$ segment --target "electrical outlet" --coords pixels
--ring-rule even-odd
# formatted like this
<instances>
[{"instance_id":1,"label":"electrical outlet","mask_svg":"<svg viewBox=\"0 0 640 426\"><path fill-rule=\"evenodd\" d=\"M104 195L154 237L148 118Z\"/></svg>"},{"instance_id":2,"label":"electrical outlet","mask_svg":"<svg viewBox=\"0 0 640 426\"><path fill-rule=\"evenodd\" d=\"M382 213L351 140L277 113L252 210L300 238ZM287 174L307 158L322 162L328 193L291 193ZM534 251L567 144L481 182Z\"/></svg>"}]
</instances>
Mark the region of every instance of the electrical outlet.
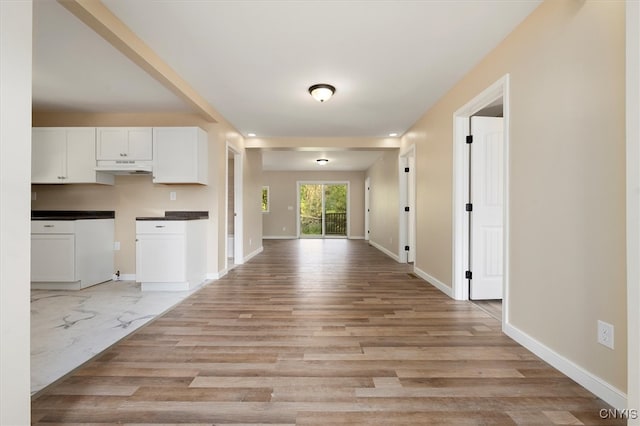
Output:
<instances>
[{"instance_id":1,"label":"electrical outlet","mask_svg":"<svg viewBox=\"0 0 640 426\"><path fill-rule=\"evenodd\" d=\"M597 339L598 343L610 348L610 349L614 349L614 326L610 324L600 320L598 320Z\"/></svg>"},{"instance_id":2,"label":"electrical outlet","mask_svg":"<svg viewBox=\"0 0 640 426\"><path fill-rule=\"evenodd\" d=\"M119 241L115 241L117 242L114 242L114 251L119 251L121 246Z\"/></svg>"},{"instance_id":3,"label":"electrical outlet","mask_svg":"<svg viewBox=\"0 0 640 426\"><path fill-rule=\"evenodd\" d=\"M175 191L171 191L170 194L170 201L175 201L177 197Z\"/></svg>"},{"instance_id":4,"label":"electrical outlet","mask_svg":"<svg viewBox=\"0 0 640 426\"><path fill-rule=\"evenodd\" d=\"M286 231L286 227L282 227L282 231Z\"/></svg>"},{"instance_id":5,"label":"electrical outlet","mask_svg":"<svg viewBox=\"0 0 640 426\"><path fill-rule=\"evenodd\" d=\"M293 206L288 206L288 210L291 211L293 211Z\"/></svg>"},{"instance_id":6,"label":"electrical outlet","mask_svg":"<svg viewBox=\"0 0 640 426\"><path fill-rule=\"evenodd\" d=\"M249 245L251 248L252 244L252 240L253 239L249 238Z\"/></svg>"}]
</instances>

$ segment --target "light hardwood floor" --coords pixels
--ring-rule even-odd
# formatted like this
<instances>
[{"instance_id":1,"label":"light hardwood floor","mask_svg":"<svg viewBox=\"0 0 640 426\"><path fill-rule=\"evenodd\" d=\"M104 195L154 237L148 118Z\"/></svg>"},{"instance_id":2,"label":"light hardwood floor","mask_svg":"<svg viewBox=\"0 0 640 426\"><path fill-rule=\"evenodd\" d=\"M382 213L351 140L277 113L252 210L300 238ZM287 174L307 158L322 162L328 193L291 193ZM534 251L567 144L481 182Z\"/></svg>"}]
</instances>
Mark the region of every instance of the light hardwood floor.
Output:
<instances>
[{"instance_id":1,"label":"light hardwood floor","mask_svg":"<svg viewBox=\"0 0 640 426\"><path fill-rule=\"evenodd\" d=\"M475 300L471 302L478 307L483 310L491 316L499 321L502 321L502 300Z\"/></svg>"},{"instance_id":2,"label":"light hardwood floor","mask_svg":"<svg viewBox=\"0 0 640 426\"><path fill-rule=\"evenodd\" d=\"M149 423L334 425L339 424L392 425L561 424L617 424L599 418L599 410L609 406L501 333L499 322L471 303L455 301L411 274L408 266L397 263L363 241L331 240L264 241L264 253L237 267L224 278L209 285L80 369L63 381L46 389L32 404L32 422L39 424Z\"/></svg>"}]
</instances>

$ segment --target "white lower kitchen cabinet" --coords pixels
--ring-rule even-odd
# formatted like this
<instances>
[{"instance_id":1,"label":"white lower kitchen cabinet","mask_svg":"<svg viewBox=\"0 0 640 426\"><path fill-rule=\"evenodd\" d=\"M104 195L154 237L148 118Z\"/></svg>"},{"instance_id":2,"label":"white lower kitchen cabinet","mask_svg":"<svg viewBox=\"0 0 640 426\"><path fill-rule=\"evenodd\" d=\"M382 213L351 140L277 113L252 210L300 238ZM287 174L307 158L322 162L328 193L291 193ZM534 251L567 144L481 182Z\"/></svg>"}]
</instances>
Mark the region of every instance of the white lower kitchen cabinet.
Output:
<instances>
[{"instance_id":1,"label":"white lower kitchen cabinet","mask_svg":"<svg viewBox=\"0 0 640 426\"><path fill-rule=\"evenodd\" d=\"M202 284L206 277L206 220L136 220L136 281L141 283L142 291L156 290L165 291L182 291L192 289Z\"/></svg>"},{"instance_id":2,"label":"white lower kitchen cabinet","mask_svg":"<svg viewBox=\"0 0 640 426\"><path fill-rule=\"evenodd\" d=\"M91 219L87 220L31 220L31 289L61 290L78 290L107 281L111 280L114 270L113 248L114 244L114 219Z\"/></svg>"}]
</instances>

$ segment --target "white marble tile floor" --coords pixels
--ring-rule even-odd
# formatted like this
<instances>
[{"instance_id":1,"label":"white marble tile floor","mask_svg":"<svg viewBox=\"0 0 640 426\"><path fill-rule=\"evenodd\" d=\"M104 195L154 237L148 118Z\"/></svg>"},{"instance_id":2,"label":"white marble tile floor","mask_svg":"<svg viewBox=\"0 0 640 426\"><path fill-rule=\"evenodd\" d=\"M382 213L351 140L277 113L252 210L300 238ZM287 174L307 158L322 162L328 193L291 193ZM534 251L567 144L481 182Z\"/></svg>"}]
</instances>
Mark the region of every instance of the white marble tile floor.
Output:
<instances>
[{"instance_id":1,"label":"white marble tile floor","mask_svg":"<svg viewBox=\"0 0 640 426\"><path fill-rule=\"evenodd\" d=\"M199 289L177 292L165 291L141 292L139 283L131 281L111 281L78 291L31 290L31 393L36 393L82 364L186 298Z\"/></svg>"}]
</instances>

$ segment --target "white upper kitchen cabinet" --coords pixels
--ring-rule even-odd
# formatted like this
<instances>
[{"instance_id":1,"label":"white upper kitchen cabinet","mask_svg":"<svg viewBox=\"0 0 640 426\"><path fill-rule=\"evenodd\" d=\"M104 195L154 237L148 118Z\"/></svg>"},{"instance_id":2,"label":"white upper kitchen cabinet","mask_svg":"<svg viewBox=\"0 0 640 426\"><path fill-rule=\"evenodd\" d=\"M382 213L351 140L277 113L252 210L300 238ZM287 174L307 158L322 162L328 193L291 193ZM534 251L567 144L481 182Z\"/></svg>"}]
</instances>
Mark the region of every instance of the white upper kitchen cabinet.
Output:
<instances>
[{"instance_id":1,"label":"white upper kitchen cabinet","mask_svg":"<svg viewBox=\"0 0 640 426\"><path fill-rule=\"evenodd\" d=\"M206 185L208 181L208 134L199 127L163 127L153 129L153 183L162 183L201 184Z\"/></svg>"},{"instance_id":2,"label":"white upper kitchen cabinet","mask_svg":"<svg viewBox=\"0 0 640 426\"><path fill-rule=\"evenodd\" d=\"M32 129L32 183L36 184L63 183L90 183L113 184L114 180L113 176L96 171L96 133L95 128L81 127L43 127Z\"/></svg>"},{"instance_id":3,"label":"white upper kitchen cabinet","mask_svg":"<svg viewBox=\"0 0 640 426\"><path fill-rule=\"evenodd\" d=\"M148 127L97 127L97 147L96 160L128 160L132 161L141 160L152 160L152 129Z\"/></svg>"}]
</instances>

